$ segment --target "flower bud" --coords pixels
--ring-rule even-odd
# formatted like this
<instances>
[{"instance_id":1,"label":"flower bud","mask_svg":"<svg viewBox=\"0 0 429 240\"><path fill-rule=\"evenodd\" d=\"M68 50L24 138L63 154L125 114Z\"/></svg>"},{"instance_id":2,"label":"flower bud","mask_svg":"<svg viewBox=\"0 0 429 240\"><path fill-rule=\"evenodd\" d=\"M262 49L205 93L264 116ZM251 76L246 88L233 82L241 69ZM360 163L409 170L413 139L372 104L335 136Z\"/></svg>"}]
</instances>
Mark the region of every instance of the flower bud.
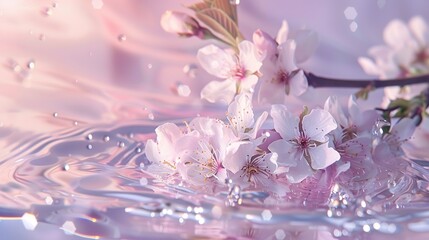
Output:
<instances>
[{"instance_id":1,"label":"flower bud","mask_svg":"<svg viewBox=\"0 0 429 240\"><path fill-rule=\"evenodd\" d=\"M259 29L254 32L253 37L253 42L257 49L259 54L262 59L266 57L270 59L276 55L277 51L277 44L275 40L268 34Z\"/></svg>"},{"instance_id":2,"label":"flower bud","mask_svg":"<svg viewBox=\"0 0 429 240\"><path fill-rule=\"evenodd\" d=\"M173 11L166 11L161 18L161 25L163 29L167 32L171 33L175 33L181 36L187 37L198 36L201 34L201 28L198 22L193 18L185 13Z\"/></svg>"}]
</instances>

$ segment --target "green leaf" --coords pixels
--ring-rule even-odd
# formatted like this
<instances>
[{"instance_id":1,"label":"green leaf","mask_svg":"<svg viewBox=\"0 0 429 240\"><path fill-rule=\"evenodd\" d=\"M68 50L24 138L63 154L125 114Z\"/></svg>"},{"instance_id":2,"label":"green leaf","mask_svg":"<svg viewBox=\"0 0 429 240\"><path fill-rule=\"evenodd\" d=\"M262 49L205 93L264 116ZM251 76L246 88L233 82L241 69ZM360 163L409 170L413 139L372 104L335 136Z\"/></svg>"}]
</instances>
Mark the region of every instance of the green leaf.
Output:
<instances>
[{"instance_id":1,"label":"green leaf","mask_svg":"<svg viewBox=\"0 0 429 240\"><path fill-rule=\"evenodd\" d=\"M236 48L237 42L242 40L244 38L239 31L237 24L222 10L217 8L210 8L202 10L196 12L196 17L211 29L219 34L224 37L225 41L229 43L232 46Z\"/></svg>"}]
</instances>

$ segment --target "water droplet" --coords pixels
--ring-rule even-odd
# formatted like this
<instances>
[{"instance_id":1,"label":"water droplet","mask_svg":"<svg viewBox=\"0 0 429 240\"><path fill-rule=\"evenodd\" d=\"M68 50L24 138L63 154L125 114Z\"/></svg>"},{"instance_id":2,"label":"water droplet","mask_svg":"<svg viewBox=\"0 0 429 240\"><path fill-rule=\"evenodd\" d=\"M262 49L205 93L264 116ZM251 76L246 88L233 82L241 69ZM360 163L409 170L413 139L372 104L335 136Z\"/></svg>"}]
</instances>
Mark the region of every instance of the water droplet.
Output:
<instances>
[{"instance_id":1,"label":"water droplet","mask_svg":"<svg viewBox=\"0 0 429 240\"><path fill-rule=\"evenodd\" d=\"M45 16L51 16L53 12L53 9L51 7L47 7L42 10L42 14Z\"/></svg>"},{"instance_id":2,"label":"water droplet","mask_svg":"<svg viewBox=\"0 0 429 240\"><path fill-rule=\"evenodd\" d=\"M195 78L196 76L196 71L198 68L199 67L195 64L188 64L184 66L183 71L187 76L191 78Z\"/></svg>"},{"instance_id":3,"label":"water droplet","mask_svg":"<svg viewBox=\"0 0 429 240\"><path fill-rule=\"evenodd\" d=\"M191 94L191 90L189 86L181 83L178 83L177 86L177 93L178 95L183 97L187 97Z\"/></svg>"},{"instance_id":4,"label":"water droplet","mask_svg":"<svg viewBox=\"0 0 429 240\"><path fill-rule=\"evenodd\" d=\"M29 213L24 213L22 217L21 218L23 224L25 228L26 229L31 231L33 230L37 227L38 223L37 219L33 214Z\"/></svg>"},{"instance_id":5,"label":"water droplet","mask_svg":"<svg viewBox=\"0 0 429 240\"><path fill-rule=\"evenodd\" d=\"M32 59L28 61L27 64L27 68L31 70L33 70L35 67L35 61Z\"/></svg>"},{"instance_id":6,"label":"water droplet","mask_svg":"<svg viewBox=\"0 0 429 240\"><path fill-rule=\"evenodd\" d=\"M382 137L383 133L384 133L383 128L384 127L390 126L390 123L383 119L379 119L375 124L372 129L372 133L374 137Z\"/></svg>"},{"instance_id":7,"label":"water droplet","mask_svg":"<svg viewBox=\"0 0 429 240\"><path fill-rule=\"evenodd\" d=\"M375 222L374 224L373 222L373 227L375 230L379 230L381 226L379 222Z\"/></svg>"},{"instance_id":8,"label":"water droplet","mask_svg":"<svg viewBox=\"0 0 429 240\"><path fill-rule=\"evenodd\" d=\"M262 211L261 215L263 220L266 221L270 221L272 217L272 214L270 210L266 209Z\"/></svg>"},{"instance_id":9,"label":"water droplet","mask_svg":"<svg viewBox=\"0 0 429 240\"><path fill-rule=\"evenodd\" d=\"M148 116L148 117L150 120L154 120L155 118L154 114L153 113L149 113Z\"/></svg>"},{"instance_id":10,"label":"water droplet","mask_svg":"<svg viewBox=\"0 0 429 240\"><path fill-rule=\"evenodd\" d=\"M358 14L355 8L351 6L350 6L346 8L344 12L345 18L349 20L354 20L357 16Z\"/></svg>"},{"instance_id":11,"label":"water droplet","mask_svg":"<svg viewBox=\"0 0 429 240\"><path fill-rule=\"evenodd\" d=\"M103 0L92 0L92 5L94 9L101 9L103 6L104 5Z\"/></svg>"},{"instance_id":12,"label":"water droplet","mask_svg":"<svg viewBox=\"0 0 429 240\"><path fill-rule=\"evenodd\" d=\"M52 114L54 118L57 118L59 116L58 112L55 112Z\"/></svg>"},{"instance_id":13,"label":"water droplet","mask_svg":"<svg viewBox=\"0 0 429 240\"><path fill-rule=\"evenodd\" d=\"M142 148L138 147L135 149L136 154L137 153L141 153L142 152Z\"/></svg>"},{"instance_id":14,"label":"water droplet","mask_svg":"<svg viewBox=\"0 0 429 240\"><path fill-rule=\"evenodd\" d=\"M127 40L127 36L124 34L120 34L120 36L119 34L117 38L119 42L123 42Z\"/></svg>"},{"instance_id":15,"label":"water droplet","mask_svg":"<svg viewBox=\"0 0 429 240\"><path fill-rule=\"evenodd\" d=\"M281 240L285 239L286 235L284 231L285 230L279 229L275 232L275 236L277 240Z\"/></svg>"},{"instance_id":16,"label":"water droplet","mask_svg":"<svg viewBox=\"0 0 429 240\"><path fill-rule=\"evenodd\" d=\"M64 164L63 169L64 171L68 171L70 168L71 167L67 164Z\"/></svg>"},{"instance_id":17,"label":"water droplet","mask_svg":"<svg viewBox=\"0 0 429 240\"><path fill-rule=\"evenodd\" d=\"M107 135L103 137L103 141L105 142L109 142L110 141L110 137Z\"/></svg>"},{"instance_id":18,"label":"water droplet","mask_svg":"<svg viewBox=\"0 0 429 240\"><path fill-rule=\"evenodd\" d=\"M73 222L71 221L67 221L62 225L61 229L63 229L64 233L69 234L74 234L76 230L76 228Z\"/></svg>"},{"instance_id":19,"label":"water droplet","mask_svg":"<svg viewBox=\"0 0 429 240\"><path fill-rule=\"evenodd\" d=\"M350 23L349 27L352 32L356 32L356 31L358 27L358 26L357 22L354 21Z\"/></svg>"},{"instance_id":20,"label":"water droplet","mask_svg":"<svg viewBox=\"0 0 429 240\"><path fill-rule=\"evenodd\" d=\"M75 121L72 123L76 126L79 124L78 121Z\"/></svg>"},{"instance_id":21,"label":"water droplet","mask_svg":"<svg viewBox=\"0 0 429 240\"><path fill-rule=\"evenodd\" d=\"M118 142L118 146L121 148L125 147L125 143L121 141L122 142Z\"/></svg>"},{"instance_id":22,"label":"water droplet","mask_svg":"<svg viewBox=\"0 0 429 240\"><path fill-rule=\"evenodd\" d=\"M141 178L140 181L140 185L144 186L148 184L148 180L145 178Z\"/></svg>"},{"instance_id":23,"label":"water droplet","mask_svg":"<svg viewBox=\"0 0 429 240\"><path fill-rule=\"evenodd\" d=\"M86 139L91 141L93 139L93 135L92 134L88 134L86 138Z\"/></svg>"},{"instance_id":24,"label":"water droplet","mask_svg":"<svg viewBox=\"0 0 429 240\"><path fill-rule=\"evenodd\" d=\"M51 196L47 196L45 199L45 203L49 205L52 205L53 202L53 198Z\"/></svg>"},{"instance_id":25,"label":"water droplet","mask_svg":"<svg viewBox=\"0 0 429 240\"><path fill-rule=\"evenodd\" d=\"M369 232L371 231L371 227L367 224L364 224L362 228L364 232L368 233Z\"/></svg>"},{"instance_id":26,"label":"water droplet","mask_svg":"<svg viewBox=\"0 0 429 240\"><path fill-rule=\"evenodd\" d=\"M240 4L240 0L230 0L230 4L235 5L239 5Z\"/></svg>"},{"instance_id":27,"label":"water droplet","mask_svg":"<svg viewBox=\"0 0 429 240\"><path fill-rule=\"evenodd\" d=\"M89 150L93 149L93 147L90 143L89 145L88 143L87 148Z\"/></svg>"},{"instance_id":28,"label":"water droplet","mask_svg":"<svg viewBox=\"0 0 429 240\"><path fill-rule=\"evenodd\" d=\"M242 201L241 194L241 190L240 186L236 185L231 183L230 185L229 183L229 190L226 201L225 200L225 205L228 206L234 207L238 205L241 205Z\"/></svg>"}]
</instances>

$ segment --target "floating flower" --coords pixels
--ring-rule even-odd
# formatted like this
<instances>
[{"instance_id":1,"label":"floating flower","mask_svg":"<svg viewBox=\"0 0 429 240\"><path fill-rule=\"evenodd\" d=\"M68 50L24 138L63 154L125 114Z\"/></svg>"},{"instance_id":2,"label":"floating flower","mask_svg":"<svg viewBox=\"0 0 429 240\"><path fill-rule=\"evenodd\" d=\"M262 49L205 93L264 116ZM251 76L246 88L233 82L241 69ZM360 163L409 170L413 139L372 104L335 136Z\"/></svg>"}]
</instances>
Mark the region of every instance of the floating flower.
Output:
<instances>
[{"instance_id":1,"label":"floating flower","mask_svg":"<svg viewBox=\"0 0 429 240\"><path fill-rule=\"evenodd\" d=\"M278 164L287 172L287 179L292 183L300 182L307 177L312 175L315 170L324 169L340 159L339 153L329 145L328 139L326 135L338 127L334 119L327 111L319 109L313 109L310 113L306 114L300 118L294 116L288 111L284 105L273 105L271 111L271 115L274 121L274 129L281 135L282 139L275 141L268 146L269 150L278 154L279 158Z\"/></svg>"},{"instance_id":2,"label":"floating flower","mask_svg":"<svg viewBox=\"0 0 429 240\"><path fill-rule=\"evenodd\" d=\"M251 93L258 80L258 76L256 75L262 64L257 58L255 46L250 41L242 41L238 46L239 54L237 55L228 50L224 50L214 45L209 45L203 48L198 51L197 57L202 67L209 73L217 77L225 80L220 82L218 81L213 81L207 84L203 89L200 96L210 102L221 102L230 103L236 94L243 93Z\"/></svg>"}]
</instances>

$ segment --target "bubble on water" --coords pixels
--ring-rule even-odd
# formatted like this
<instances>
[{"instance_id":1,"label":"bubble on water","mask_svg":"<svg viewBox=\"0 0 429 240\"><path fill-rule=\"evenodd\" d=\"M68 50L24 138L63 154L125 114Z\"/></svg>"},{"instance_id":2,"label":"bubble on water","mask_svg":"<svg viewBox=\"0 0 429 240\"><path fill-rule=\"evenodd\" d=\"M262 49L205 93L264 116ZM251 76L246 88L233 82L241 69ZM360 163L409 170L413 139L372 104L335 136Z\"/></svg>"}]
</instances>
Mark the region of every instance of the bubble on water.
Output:
<instances>
[{"instance_id":1,"label":"bubble on water","mask_svg":"<svg viewBox=\"0 0 429 240\"><path fill-rule=\"evenodd\" d=\"M120 36L119 34L117 38L119 42L123 42L127 40L127 36L124 34L120 34Z\"/></svg>"},{"instance_id":2,"label":"bubble on water","mask_svg":"<svg viewBox=\"0 0 429 240\"><path fill-rule=\"evenodd\" d=\"M119 142L118 143L118 147L122 148L125 147L125 143L121 141Z\"/></svg>"},{"instance_id":3,"label":"bubble on water","mask_svg":"<svg viewBox=\"0 0 429 240\"><path fill-rule=\"evenodd\" d=\"M88 134L86 137L86 139L90 141L93 140L93 135L92 134Z\"/></svg>"},{"instance_id":4,"label":"bubble on water","mask_svg":"<svg viewBox=\"0 0 429 240\"><path fill-rule=\"evenodd\" d=\"M103 6L104 5L103 0L92 0L92 5L94 9L101 9Z\"/></svg>"},{"instance_id":5,"label":"bubble on water","mask_svg":"<svg viewBox=\"0 0 429 240\"><path fill-rule=\"evenodd\" d=\"M74 234L76 230L76 228L73 222L71 221L68 221L64 222L64 223L61 228L63 230L65 234Z\"/></svg>"},{"instance_id":6,"label":"bubble on water","mask_svg":"<svg viewBox=\"0 0 429 240\"><path fill-rule=\"evenodd\" d=\"M27 68L31 70L33 70L35 67L35 61L32 59L28 61L27 64Z\"/></svg>"},{"instance_id":7,"label":"bubble on water","mask_svg":"<svg viewBox=\"0 0 429 240\"><path fill-rule=\"evenodd\" d=\"M63 170L66 171L68 171L70 168L69 164L64 164L63 166Z\"/></svg>"},{"instance_id":8,"label":"bubble on water","mask_svg":"<svg viewBox=\"0 0 429 240\"><path fill-rule=\"evenodd\" d=\"M88 150L92 150L93 149L93 145L89 144L88 143L87 148Z\"/></svg>"},{"instance_id":9,"label":"bubble on water","mask_svg":"<svg viewBox=\"0 0 429 240\"><path fill-rule=\"evenodd\" d=\"M110 137L107 135L103 137L103 141L105 142L109 142L110 141Z\"/></svg>"},{"instance_id":10,"label":"bubble on water","mask_svg":"<svg viewBox=\"0 0 429 240\"><path fill-rule=\"evenodd\" d=\"M191 90L189 86L185 84L179 83L177 83L177 93L178 95L183 97L187 97L191 94Z\"/></svg>"},{"instance_id":11,"label":"bubble on water","mask_svg":"<svg viewBox=\"0 0 429 240\"><path fill-rule=\"evenodd\" d=\"M148 118L151 120L154 120L155 118L154 114L151 112L148 114Z\"/></svg>"},{"instance_id":12,"label":"bubble on water","mask_svg":"<svg viewBox=\"0 0 429 240\"><path fill-rule=\"evenodd\" d=\"M135 149L136 154L137 153L141 153L142 152L142 148L138 147Z\"/></svg>"},{"instance_id":13,"label":"bubble on water","mask_svg":"<svg viewBox=\"0 0 429 240\"><path fill-rule=\"evenodd\" d=\"M73 124L73 125L78 126L79 122L78 121L74 121Z\"/></svg>"},{"instance_id":14,"label":"bubble on water","mask_svg":"<svg viewBox=\"0 0 429 240\"><path fill-rule=\"evenodd\" d=\"M183 67L183 71L187 76L191 78L195 78L196 76L196 71L198 68L199 67L195 64L188 64Z\"/></svg>"},{"instance_id":15,"label":"bubble on water","mask_svg":"<svg viewBox=\"0 0 429 240\"><path fill-rule=\"evenodd\" d=\"M52 114L54 118L57 118L59 116L58 112L55 112Z\"/></svg>"},{"instance_id":16,"label":"bubble on water","mask_svg":"<svg viewBox=\"0 0 429 240\"><path fill-rule=\"evenodd\" d=\"M22 217L21 218L23 224L25 228L26 229L31 231L33 230L37 227L38 223L37 219L33 214L29 213L24 213Z\"/></svg>"}]
</instances>

